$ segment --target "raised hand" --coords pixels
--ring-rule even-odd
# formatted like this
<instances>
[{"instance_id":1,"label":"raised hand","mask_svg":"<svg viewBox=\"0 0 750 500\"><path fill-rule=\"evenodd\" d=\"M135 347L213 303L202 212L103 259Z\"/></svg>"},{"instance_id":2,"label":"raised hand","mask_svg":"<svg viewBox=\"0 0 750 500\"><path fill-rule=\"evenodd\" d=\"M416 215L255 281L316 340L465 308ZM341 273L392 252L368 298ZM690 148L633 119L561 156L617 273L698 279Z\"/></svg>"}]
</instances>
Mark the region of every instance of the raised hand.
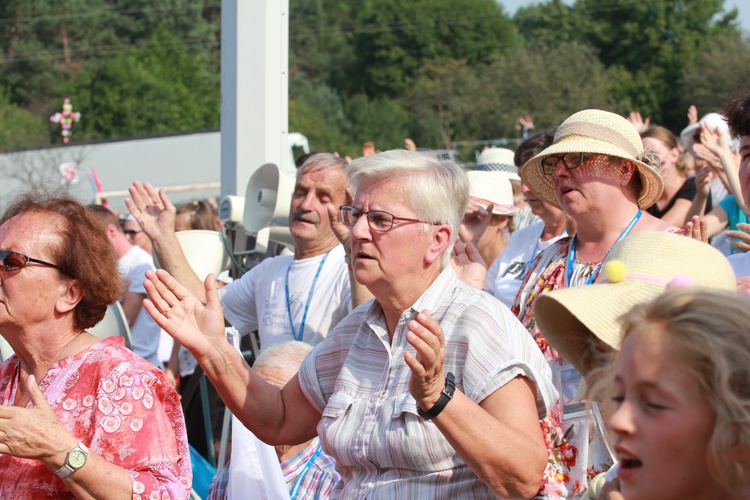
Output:
<instances>
[{"instance_id":1,"label":"raised hand","mask_svg":"<svg viewBox=\"0 0 750 500\"><path fill-rule=\"evenodd\" d=\"M702 165L696 172L695 178L696 190L703 198L707 198L710 194L710 182L712 170L710 165Z\"/></svg>"},{"instance_id":2,"label":"raised hand","mask_svg":"<svg viewBox=\"0 0 750 500\"><path fill-rule=\"evenodd\" d=\"M440 397L445 385L445 377L443 371L443 367L445 356L445 347L443 331L439 324L433 320L429 311L425 309L416 316L415 320L411 320L408 325L407 341L416 349L416 356L408 352L404 355L405 361L411 370L411 376L408 389L420 408L426 411L432 408Z\"/></svg>"},{"instance_id":3,"label":"raised hand","mask_svg":"<svg viewBox=\"0 0 750 500\"><path fill-rule=\"evenodd\" d=\"M528 130L533 130L535 126L534 127L533 117L530 115L525 115L527 116L522 116L518 118L517 123L517 128L525 128Z\"/></svg>"},{"instance_id":4,"label":"raised hand","mask_svg":"<svg viewBox=\"0 0 750 500\"><path fill-rule=\"evenodd\" d=\"M128 190L132 199L125 199L126 206L138 222L145 233L153 240L157 239L162 235L174 232L176 209L167 196L163 189L156 190L149 182L143 184L136 180Z\"/></svg>"},{"instance_id":5,"label":"raised hand","mask_svg":"<svg viewBox=\"0 0 750 500\"><path fill-rule=\"evenodd\" d=\"M737 223L737 230L733 230L727 231L727 237L730 238L729 242L731 247L741 250L742 252L746 252L750 251L750 224L746 223Z\"/></svg>"},{"instance_id":6,"label":"raised hand","mask_svg":"<svg viewBox=\"0 0 750 500\"><path fill-rule=\"evenodd\" d=\"M327 207L331 228L333 229L334 233L339 241L343 246L347 255L351 255L350 234L350 229L340 220L338 207L331 203L329 203Z\"/></svg>"},{"instance_id":7,"label":"raised hand","mask_svg":"<svg viewBox=\"0 0 750 500\"><path fill-rule=\"evenodd\" d=\"M697 157L704 160L715 170L719 171L723 171L723 168L721 164L720 158L714 153L706 146L700 143L693 143L693 149Z\"/></svg>"},{"instance_id":8,"label":"raised hand","mask_svg":"<svg viewBox=\"0 0 750 500\"><path fill-rule=\"evenodd\" d=\"M627 118L636 129L640 133L644 132L649 127L650 123L650 117L648 117L644 120L639 112L631 112Z\"/></svg>"},{"instance_id":9,"label":"raised hand","mask_svg":"<svg viewBox=\"0 0 750 500\"><path fill-rule=\"evenodd\" d=\"M370 141L364 143L362 150L363 156L369 156L374 155L380 152L380 151L375 149L374 143Z\"/></svg>"},{"instance_id":10,"label":"raised hand","mask_svg":"<svg viewBox=\"0 0 750 500\"><path fill-rule=\"evenodd\" d=\"M459 238L464 242L472 242L477 244L489 225L492 216L493 204L489 204L485 209L478 204L470 202L465 210L464 216L459 229Z\"/></svg>"},{"instance_id":11,"label":"raised hand","mask_svg":"<svg viewBox=\"0 0 750 500\"><path fill-rule=\"evenodd\" d=\"M725 135L721 133L718 127L712 130L707 123L699 123L700 135L700 144L704 145L709 151L718 157L724 152L730 150L730 145Z\"/></svg>"},{"instance_id":12,"label":"raised hand","mask_svg":"<svg viewBox=\"0 0 750 500\"><path fill-rule=\"evenodd\" d=\"M459 237L456 241L451 254L451 265L458 278L463 282L483 291L487 273L487 266L475 245L471 243L463 243Z\"/></svg>"},{"instance_id":13,"label":"raised hand","mask_svg":"<svg viewBox=\"0 0 750 500\"><path fill-rule=\"evenodd\" d=\"M697 123L698 123L698 113L697 109L695 105L690 105L687 112L688 124L691 125Z\"/></svg>"},{"instance_id":14,"label":"raised hand","mask_svg":"<svg viewBox=\"0 0 750 500\"><path fill-rule=\"evenodd\" d=\"M144 284L149 300L144 300L144 306L158 325L178 342L185 347L200 361L219 342L226 342L224 319L216 285L215 277L211 273L205 280L204 287L207 300L205 304L192 294L166 271L160 269L155 272L147 270Z\"/></svg>"},{"instance_id":15,"label":"raised hand","mask_svg":"<svg viewBox=\"0 0 750 500\"><path fill-rule=\"evenodd\" d=\"M686 224L684 228L684 235L691 238L707 243L709 239L707 221L695 215Z\"/></svg>"}]
</instances>

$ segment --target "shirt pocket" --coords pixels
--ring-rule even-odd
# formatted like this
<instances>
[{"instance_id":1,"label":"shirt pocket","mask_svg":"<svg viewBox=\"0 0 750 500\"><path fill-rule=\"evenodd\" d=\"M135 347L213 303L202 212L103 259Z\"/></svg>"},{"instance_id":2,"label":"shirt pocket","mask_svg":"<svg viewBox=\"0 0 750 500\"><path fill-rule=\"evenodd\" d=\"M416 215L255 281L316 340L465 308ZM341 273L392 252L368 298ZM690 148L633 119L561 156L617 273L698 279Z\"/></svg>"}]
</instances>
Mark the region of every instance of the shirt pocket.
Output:
<instances>
[{"instance_id":1,"label":"shirt pocket","mask_svg":"<svg viewBox=\"0 0 750 500\"><path fill-rule=\"evenodd\" d=\"M354 397L346 393L339 391L333 393L322 413L322 417L325 418L337 419L343 414L347 412L352 405L355 399Z\"/></svg>"},{"instance_id":2,"label":"shirt pocket","mask_svg":"<svg viewBox=\"0 0 750 500\"><path fill-rule=\"evenodd\" d=\"M402 416L406 418L408 414L415 416L417 418L421 419L418 414L416 402L409 392L397 396L393 399L392 406L392 418L396 419Z\"/></svg>"}]
</instances>

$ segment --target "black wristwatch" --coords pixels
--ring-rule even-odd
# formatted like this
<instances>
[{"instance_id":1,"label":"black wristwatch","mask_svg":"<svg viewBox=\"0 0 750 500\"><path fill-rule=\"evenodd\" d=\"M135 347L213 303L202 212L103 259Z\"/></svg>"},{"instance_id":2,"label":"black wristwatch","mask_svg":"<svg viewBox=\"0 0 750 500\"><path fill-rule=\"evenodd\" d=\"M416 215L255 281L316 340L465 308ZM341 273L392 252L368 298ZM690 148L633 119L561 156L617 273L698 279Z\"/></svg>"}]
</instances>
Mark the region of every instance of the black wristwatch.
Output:
<instances>
[{"instance_id":1,"label":"black wristwatch","mask_svg":"<svg viewBox=\"0 0 750 500\"><path fill-rule=\"evenodd\" d=\"M454 375L448 371L445 381L445 386L440 397L433 407L427 411L424 411L417 405L417 412L420 417L426 420L430 420L438 416L453 397L455 389L455 384Z\"/></svg>"}]
</instances>

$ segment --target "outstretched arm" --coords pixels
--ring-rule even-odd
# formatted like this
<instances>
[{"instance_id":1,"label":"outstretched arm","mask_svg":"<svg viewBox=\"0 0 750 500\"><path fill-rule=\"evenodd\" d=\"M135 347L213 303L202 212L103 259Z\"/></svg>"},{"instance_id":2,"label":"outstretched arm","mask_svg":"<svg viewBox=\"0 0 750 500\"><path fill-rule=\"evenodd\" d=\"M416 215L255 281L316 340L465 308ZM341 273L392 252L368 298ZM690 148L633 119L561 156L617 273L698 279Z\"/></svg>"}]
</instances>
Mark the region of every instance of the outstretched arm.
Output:
<instances>
[{"instance_id":1,"label":"outstretched arm","mask_svg":"<svg viewBox=\"0 0 750 500\"><path fill-rule=\"evenodd\" d=\"M247 364L241 354L228 343L225 336L224 321L214 276L210 274L204 284L206 300L205 305L166 271L159 269L156 273L149 271L144 285L150 300L144 301L144 306L159 326L192 353L228 407L247 428L268 444L299 444L316 436L316 427L321 415L312 407L303 394L297 377L293 378L282 390L264 381Z\"/></svg>"},{"instance_id":2,"label":"outstretched arm","mask_svg":"<svg viewBox=\"0 0 750 500\"><path fill-rule=\"evenodd\" d=\"M189 264L177 239L175 231L175 216L176 210L163 189L156 190L151 184L135 181L129 190L132 199L125 199L126 206L141 226L143 230L153 243L153 248L160 267L166 270L189 289L191 293L204 300L205 296L202 283Z\"/></svg>"}]
</instances>

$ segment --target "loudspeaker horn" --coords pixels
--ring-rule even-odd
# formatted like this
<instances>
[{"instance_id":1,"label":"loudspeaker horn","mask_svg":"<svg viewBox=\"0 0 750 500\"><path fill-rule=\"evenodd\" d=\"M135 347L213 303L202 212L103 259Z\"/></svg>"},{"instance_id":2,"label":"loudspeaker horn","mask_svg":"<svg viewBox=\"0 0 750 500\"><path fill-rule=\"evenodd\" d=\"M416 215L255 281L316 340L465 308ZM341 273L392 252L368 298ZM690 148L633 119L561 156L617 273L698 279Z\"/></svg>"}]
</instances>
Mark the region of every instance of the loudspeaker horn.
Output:
<instances>
[{"instance_id":1,"label":"loudspeaker horn","mask_svg":"<svg viewBox=\"0 0 750 500\"><path fill-rule=\"evenodd\" d=\"M278 166L272 163L267 163L260 167L251 177L248 183L245 195L245 204L243 218L243 226L248 233L254 233L268 226L288 226L290 204L296 178L281 172Z\"/></svg>"}]
</instances>

